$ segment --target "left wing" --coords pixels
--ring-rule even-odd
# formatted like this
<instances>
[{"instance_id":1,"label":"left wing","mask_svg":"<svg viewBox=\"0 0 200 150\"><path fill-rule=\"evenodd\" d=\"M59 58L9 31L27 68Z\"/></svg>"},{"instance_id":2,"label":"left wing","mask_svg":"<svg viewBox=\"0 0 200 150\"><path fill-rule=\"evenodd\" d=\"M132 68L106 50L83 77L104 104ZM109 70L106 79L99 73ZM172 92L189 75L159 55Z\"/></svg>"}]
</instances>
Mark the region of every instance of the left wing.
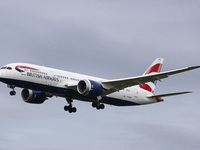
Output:
<instances>
[{"instance_id":1,"label":"left wing","mask_svg":"<svg viewBox=\"0 0 200 150\"><path fill-rule=\"evenodd\" d=\"M144 75L130 78L119 79L115 80L102 81L101 83L106 90L103 92L101 96L104 96L115 92L123 89L129 87L137 85L140 85L144 83L156 80L160 80L166 78L170 75L172 75L188 71L195 69L200 68L200 66L193 66L189 67L183 68L175 70L174 70L158 73Z\"/></svg>"}]
</instances>

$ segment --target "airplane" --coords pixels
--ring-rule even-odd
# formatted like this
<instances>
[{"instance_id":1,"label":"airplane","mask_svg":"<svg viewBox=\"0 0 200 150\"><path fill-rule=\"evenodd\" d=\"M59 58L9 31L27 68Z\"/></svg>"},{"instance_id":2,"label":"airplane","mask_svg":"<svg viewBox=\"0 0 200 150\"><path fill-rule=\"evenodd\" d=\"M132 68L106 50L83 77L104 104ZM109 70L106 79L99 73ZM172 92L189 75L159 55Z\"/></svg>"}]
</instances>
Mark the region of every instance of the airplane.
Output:
<instances>
[{"instance_id":1,"label":"airplane","mask_svg":"<svg viewBox=\"0 0 200 150\"><path fill-rule=\"evenodd\" d=\"M64 106L64 110L70 113L74 113L77 111L77 107L73 107L72 103L74 99L93 103L92 104L92 107L96 108L97 110L104 109L106 104L118 106L127 106L142 105L156 103L164 101L162 97L191 93L190 91L155 95L154 93L157 81L162 81L160 80L168 77L168 76L199 68L200 66L193 66L164 72L160 72L163 64L164 60L163 58L157 58L150 66L143 75L127 78L109 80L76 73L60 70L42 66L25 63L14 63L8 64L4 66L0 69L0 81L8 85L8 87L13 90L9 92L11 96L16 95L15 87L23 88L21 94L23 101L32 104L42 104L46 100L54 96L58 97L62 97L66 99L68 105Z\"/></svg>"}]
</instances>

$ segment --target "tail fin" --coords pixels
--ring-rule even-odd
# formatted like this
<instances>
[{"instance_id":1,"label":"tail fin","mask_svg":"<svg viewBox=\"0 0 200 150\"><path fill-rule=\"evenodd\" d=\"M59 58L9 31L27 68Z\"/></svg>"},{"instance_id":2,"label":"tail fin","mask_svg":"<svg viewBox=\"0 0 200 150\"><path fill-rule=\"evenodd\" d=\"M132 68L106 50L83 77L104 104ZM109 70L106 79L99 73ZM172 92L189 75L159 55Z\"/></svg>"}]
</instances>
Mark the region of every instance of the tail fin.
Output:
<instances>
[{"instance_id":1,"label":"tail fin","mask_svg":"<svg viewBox=\"0 0 200 150\"><path fill-rule=\"evenodd\" d=\"M151 74L155 73L159 73L162 67L162 65L164 61L164 59L162 58L157 58L150 66L143 75ZM152 93L154 93L155 88L156 86L157 80L153 81L150 82L144 83L141 85L140 84L140 88L144 89Z\"/></svg>"}]
</instances>

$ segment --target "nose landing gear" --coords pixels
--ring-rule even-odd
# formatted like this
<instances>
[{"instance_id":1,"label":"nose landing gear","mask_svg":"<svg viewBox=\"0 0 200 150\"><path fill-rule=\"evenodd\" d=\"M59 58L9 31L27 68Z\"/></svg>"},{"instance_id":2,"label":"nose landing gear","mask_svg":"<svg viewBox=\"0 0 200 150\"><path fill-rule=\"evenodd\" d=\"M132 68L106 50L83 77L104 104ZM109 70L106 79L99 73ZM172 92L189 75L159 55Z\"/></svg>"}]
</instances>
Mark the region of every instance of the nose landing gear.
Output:
<instances>
[{"instance_id":1,"label":"nose landing gear","mask_svg":"<svg viewBox=\"0 0 200 150\"><path fill-rule=\"evenodd\" d=\"M16 90L15 92L14 90L10 92L11 97L12 96L16 95Z\"/></svg>"},{"instance_id":2,"label":"nose landing gear","mask_svg":"<svg viewBox=\"0 0 200 150\"><path fill-rule=\"evenodd\" d=\"M7 85L9 86L7 87L12 89L12 91L10 91L10 95L12 96L16 95L16 91L14 90L15 86L16 85Z\"/></svg>"}]
</instances>

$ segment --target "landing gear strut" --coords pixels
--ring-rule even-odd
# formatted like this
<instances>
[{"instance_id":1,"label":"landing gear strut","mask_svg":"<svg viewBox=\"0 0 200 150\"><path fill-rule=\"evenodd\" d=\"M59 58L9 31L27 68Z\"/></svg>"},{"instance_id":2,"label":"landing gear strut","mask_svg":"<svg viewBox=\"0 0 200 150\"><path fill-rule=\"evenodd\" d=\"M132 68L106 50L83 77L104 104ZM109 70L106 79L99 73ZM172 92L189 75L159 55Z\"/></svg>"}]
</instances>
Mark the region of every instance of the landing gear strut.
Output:
<instances>
[{"instance_id":1,"label":"landing gear strut","mask_svg":"<svg viewBox=\"0 0 200 150\"><path fill-rule=\"evenodd\" d=\"M96 108L98 110L106 108L105 107L105 105L100 103L101 102L93 102L92 105L92 107Z\"/></svg>"},{"instance_id":2,"label":"landing gear strut","mask_svg":"<svg viewBox=\"0 0 200 150\"><path fill-rule=\"evenodd\" d=\"M7 87L12 89L12 91L10 91L10 95L12 96L16 95L16 91L14 90L15 86L16 85L7 85L9 86Z\"/></svg>"},{"instance_id":3,"label":"landing gear strut","mask_svg":"<svg viewBox=\"0 0 200 150\"><path fill-rule=\"evenodd\" d=\"M64 106L64 110L69 112L70 113L75 113L77 111L76 107L73 107L72 104L73 100L70 98L68 99L67 97L66 99L69 105Z\"/></svg>"}]
</instances>

